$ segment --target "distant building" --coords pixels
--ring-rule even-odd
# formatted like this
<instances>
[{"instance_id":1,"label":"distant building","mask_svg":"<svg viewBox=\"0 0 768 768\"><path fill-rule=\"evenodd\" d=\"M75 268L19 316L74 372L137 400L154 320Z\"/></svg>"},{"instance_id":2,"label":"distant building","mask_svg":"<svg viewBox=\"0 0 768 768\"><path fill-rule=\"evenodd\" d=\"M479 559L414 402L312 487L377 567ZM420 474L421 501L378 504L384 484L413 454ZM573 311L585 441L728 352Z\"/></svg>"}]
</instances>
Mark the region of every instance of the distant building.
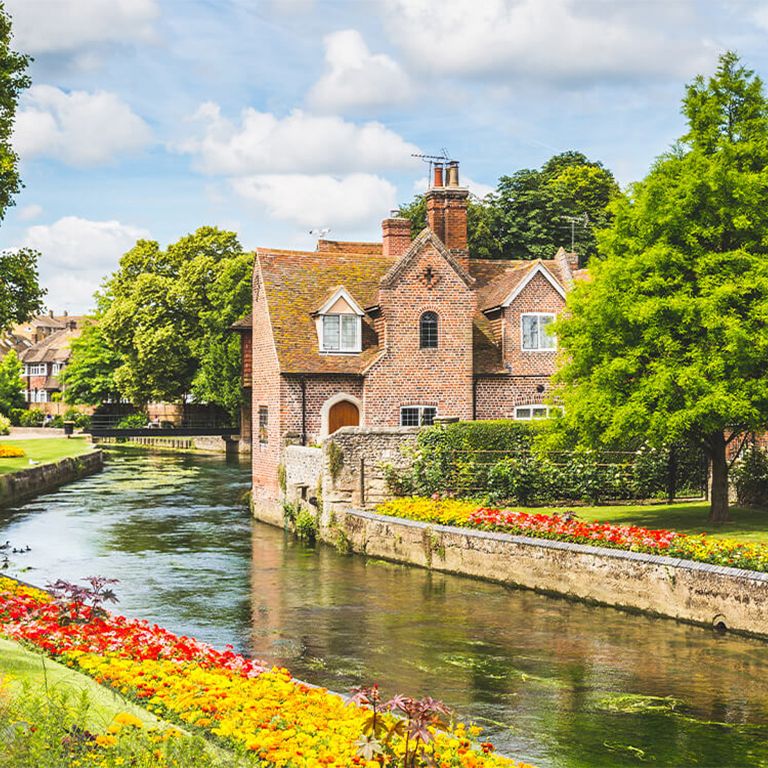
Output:
<instances>
[{"instance_id":1,"label":"distant building","mask_svg":"<svg viewBox=\"0 0 768 768\"><path fill-rule=\"evenodd\" d=\"M28 404L41 404L51 402L54 395L62 391L58 376L67 364L71 355L70 342L81 334L84 317L65 315L55 317L52 313L34 318L27 323L18 325L9 335L23 340L16 350L23 365L22 377L25 383L25 399Z\"/></svg>"}]
</instances>

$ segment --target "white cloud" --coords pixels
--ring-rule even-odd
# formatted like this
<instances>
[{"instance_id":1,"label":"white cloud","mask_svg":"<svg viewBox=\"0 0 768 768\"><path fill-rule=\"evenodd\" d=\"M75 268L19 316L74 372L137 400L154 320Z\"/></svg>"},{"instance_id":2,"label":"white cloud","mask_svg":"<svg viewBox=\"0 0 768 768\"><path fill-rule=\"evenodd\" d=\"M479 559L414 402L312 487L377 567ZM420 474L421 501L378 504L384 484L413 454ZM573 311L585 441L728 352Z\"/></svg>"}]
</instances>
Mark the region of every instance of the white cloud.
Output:
<instances>
[{"instance_id":1,"label":"white cloud","mask_svg":"<svg viewBox=\"0 0 768 768\"><path fill-rule=\"evenodd\" d=\"M74 91L67 93L60 89L49 85L35 85L23 96L21 107L17 115L13 144L23 159L41 155L53 157L73 166L86 166L106 163L114 159L116 155L141 149L151 140L151 132L146 123L123 101L113 93L101 91L94 92Z\"/></svg>"},{"instance_id":2,"label":"white cloud","mask_svg":"<svg viewBox=\"0 0 768 768\"><path fill-rule=\"evenodd\" d=\"M93 307L92 295L97 289L105 276L116 268L120 257L135 244L136 239L151 237L146 229L115 221L94 221L68 215L49 225L36 225L28 228L21 245L39 250L42 254L39 265L42 284L49 290L46 299L47 306L58 311L65 309L80 312Z\"/></svg>"},{"instance_id":3,"label":"white cloud","mask_svg":"<svg viewBox=\"0 0 768 768\"><path fill-rule=\"evenodd\" d=\"M756 24L764 30L768 30L768 4L760 4L752 11L752 17Z\"/></svg>"},{"instance_id":4,"label":"white cloud","mask_svg":"<svg viewBox=\"0 0 768 768\"><path fill-rule=\"evenodd\" d=\"M332 116L314 116L297 109L284 118L250 108L243 110L240 123L236 125L222 116L218 105L208 102L200 107L194 118L203 125L202 135L185 141L176 147L180 152L192 155L199 170L205 173L232 176L288 173L309 174L321 173L344 174L354 172L375 172L387 169L414 167L411 154L419 149L377 121L360 125Z\"/></svg>"},{"instance_id":5,"label":"white cloud","mask_svg":"<svg viewBox=\"0 0 768 768\"><path fill-rule=\"evenodd\" d=\"M232 179L232 185L236 192L244 199L265 207L270 215L276 218L290 221L307 229L327 226L337 231L342 227L353 227L367 224L382 217L388 211L396 206L396 189L391 183L375 175L358 173L338 178L328 175L262 175Z\"/></svg>"},{"instance_id":6,"label":"white cloud","mask_svg":"<svg viewBox=\"0 0 768 768\"><path fill-rule=\"evenodd\" d=\"M308 102L317 111L328 112L367 107L385 107L407 101L413 96L413 89L408 77L396 61L384 54L372 54L360 33L352 28L332 33L324 39L325 49L326 72L308 93Z\"/></svg>"},{"instance_id":7,"label":"white cloud","mask_svg":"<svg viewBox=\"0 0 768 768\"><path fill-rule=\"evenodd\" d=\"M137 239L149 237L149 233L142 228L123 224L117 220L103 221L95 221L73 216L66 216L49 225L36 225L29 228L26 233L22 245L39 250L43 254L42 263L46 268L63 268L69 270L99 269L103 275L114 269L120 256L134 245Z\"/></svg>"},{"instance_id":8,"label":"white cloud","mask_svg":"<svg viewBox=\"0 0 768 768\"><path fill-rule=\"evenodd\" d=\"M415 65L439 75L528 77L564 83L601 79L612 81L639 78L688 76L708 63L711 57L704 44L693 35L676 37L676 30L688 30L686 20L692 8L690 0L664 4L581 2L574 0L441 0L438 13L432 0L382 0L390 25L391 39L400 45Z\"/></svg>"},{"instance_id":9,"label":"white cloud","mask_svg":"<svg viewBox=\"0 0 768 768\"><path fill-rule=\"evenodd\" d=\"M22 221L31 221L39 217L43 213L43 208L38 204L31 204L20 208L18 214L18 218Z\"/></svg>"},{"instance_id":10,"label":"white cloud","mask_svg":"<svg viewBox=\"0 0 768 768\"><path fill-rule=\"evenodd\" d=\"M103 43L122 43L133 40L146 41L153 37L153 22L159 15L159 6L157 0L5 0L5 6L13 20L15 48L33 54L72 52L91 45Z\"/></svg>"}]
</instances>

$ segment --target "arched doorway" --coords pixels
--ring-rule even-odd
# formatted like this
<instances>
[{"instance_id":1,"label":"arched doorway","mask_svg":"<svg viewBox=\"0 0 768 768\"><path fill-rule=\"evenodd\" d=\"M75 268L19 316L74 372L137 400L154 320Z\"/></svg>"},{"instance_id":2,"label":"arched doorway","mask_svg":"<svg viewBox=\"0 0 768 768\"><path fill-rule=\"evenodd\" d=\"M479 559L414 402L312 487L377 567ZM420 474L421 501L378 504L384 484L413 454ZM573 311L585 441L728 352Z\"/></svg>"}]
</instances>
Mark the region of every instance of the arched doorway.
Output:
<instances>
[{"instance_id":1,"label":"arched doorway","mask_svg":"<svg viewBox=\"0 0 768 768\"><path fill-rule=\"evenodd\" d=\"M331 406L328 416L328 435L332 434L343 426L358 426L360 421L360 415L358 407L352 402L346 400L342 400Z\"/></svg>"}]
</instances>

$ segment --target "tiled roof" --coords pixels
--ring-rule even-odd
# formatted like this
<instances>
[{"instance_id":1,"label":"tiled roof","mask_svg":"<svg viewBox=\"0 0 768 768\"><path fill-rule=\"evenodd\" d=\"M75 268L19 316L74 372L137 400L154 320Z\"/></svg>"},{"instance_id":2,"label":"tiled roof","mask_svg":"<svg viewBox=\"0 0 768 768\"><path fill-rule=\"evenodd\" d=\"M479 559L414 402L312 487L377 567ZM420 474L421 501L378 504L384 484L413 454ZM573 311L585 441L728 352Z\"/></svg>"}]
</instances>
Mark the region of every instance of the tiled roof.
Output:
<instances>
[{"instance_id":1,"label":"tiled roof","mask_svg":"<svg viewBox=\"0 0 768 768\"><path fill-rule=\"evenodd\" d=\"M514 289L537 264L541 264L561 285L565 285L560 266L553 260L470 260L470 273L477 280L476 284L479 310L484 311L500 306Z\"/></svg>"},{"instance_id":2,"label":"tiled roof","mask_svg":"<svg viewBox=\"0 0 768 768\"><path fill-rule=\"evenodd\" d=\"M229 329L235 331L244 331L251 330L253 325L253 315L254 314L250 313L245 316L229 326Z\"/></svg>"},{"instance_id":3,"label":"tiled roof","mask_svg":"<svg viewBox=\"0 0 768 768\"><path fill-rule=\"evenodd\" d=\"M69 345L72 340L80 335L81 329L74 330L60 330L53 333L41 341L25 350L20 354L21 361L28 364L52 362L67 362L71 353Z\"/></svg>"},{"instance_id":4,"label":"tiled roof","mask_svg":"<svg viewBox=\"0 0 768 768\"><path fill-rule=\"evenodd\" d=\"M377 255L381 255L383 250L383 244L374 242L362 242L340 241L324 240L322 239L317 242L317 252L327 253L360 254Z\"/></svg>"},{"instance_id":5,"label":"tiled roof","mask_svg":"<svg viewBox=\"0 0 768 768\"><path fill-rule=\"evenodd\" d=\"M376 253L374 248L353 251L350 247L362 245L327 241L320 243L333 243L334 247L311 252L265 249L257 249L258 264L261 271L280 368L282 373L334 373L359 374L380 351L370 317L363 317L363 352L359 354L320 354L315 322L312 315L341 284L361 307L369 307L377 302L379 282L393 264L393 259Z\"/></svg>"}]
</instances>

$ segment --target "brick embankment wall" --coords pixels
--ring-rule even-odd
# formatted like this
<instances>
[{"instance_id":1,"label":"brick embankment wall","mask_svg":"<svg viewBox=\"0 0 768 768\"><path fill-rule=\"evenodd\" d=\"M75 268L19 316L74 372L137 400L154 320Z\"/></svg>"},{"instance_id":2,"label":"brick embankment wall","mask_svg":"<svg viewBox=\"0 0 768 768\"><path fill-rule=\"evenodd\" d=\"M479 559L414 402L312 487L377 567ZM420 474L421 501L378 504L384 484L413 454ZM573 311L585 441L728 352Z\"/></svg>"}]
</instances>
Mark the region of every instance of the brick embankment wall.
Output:
<instances>
[{"instance_id":1,"label":"brick embankment wall","mask_svg":"<svg viewBox=\"0 0 768 768\"><path fill-rule=\"evenodd\" d=\"M60 486L98 472L103 468L103 453L97 450L80 456L66 458L57 462L31 467L17 472L0 475L0 507L10 506L43 493L51 491Z\"/></svg>"},{"instance_id":2,"label":"brick embankment wall","mask_svg":"<svg viewBox=\"0 0 768 768\"><path fill-rule=\"evenodd\" d=\"M322 537L329 541L337 541L341 530L354 552L460 575L468 576L628 610L667 617L695 624L724 628L768 639L768 574L638 553L429 524L378 515L370 512L351 510L342 513L337 508L333 525L320 530Z\"/></svg>"}]
</instances>

